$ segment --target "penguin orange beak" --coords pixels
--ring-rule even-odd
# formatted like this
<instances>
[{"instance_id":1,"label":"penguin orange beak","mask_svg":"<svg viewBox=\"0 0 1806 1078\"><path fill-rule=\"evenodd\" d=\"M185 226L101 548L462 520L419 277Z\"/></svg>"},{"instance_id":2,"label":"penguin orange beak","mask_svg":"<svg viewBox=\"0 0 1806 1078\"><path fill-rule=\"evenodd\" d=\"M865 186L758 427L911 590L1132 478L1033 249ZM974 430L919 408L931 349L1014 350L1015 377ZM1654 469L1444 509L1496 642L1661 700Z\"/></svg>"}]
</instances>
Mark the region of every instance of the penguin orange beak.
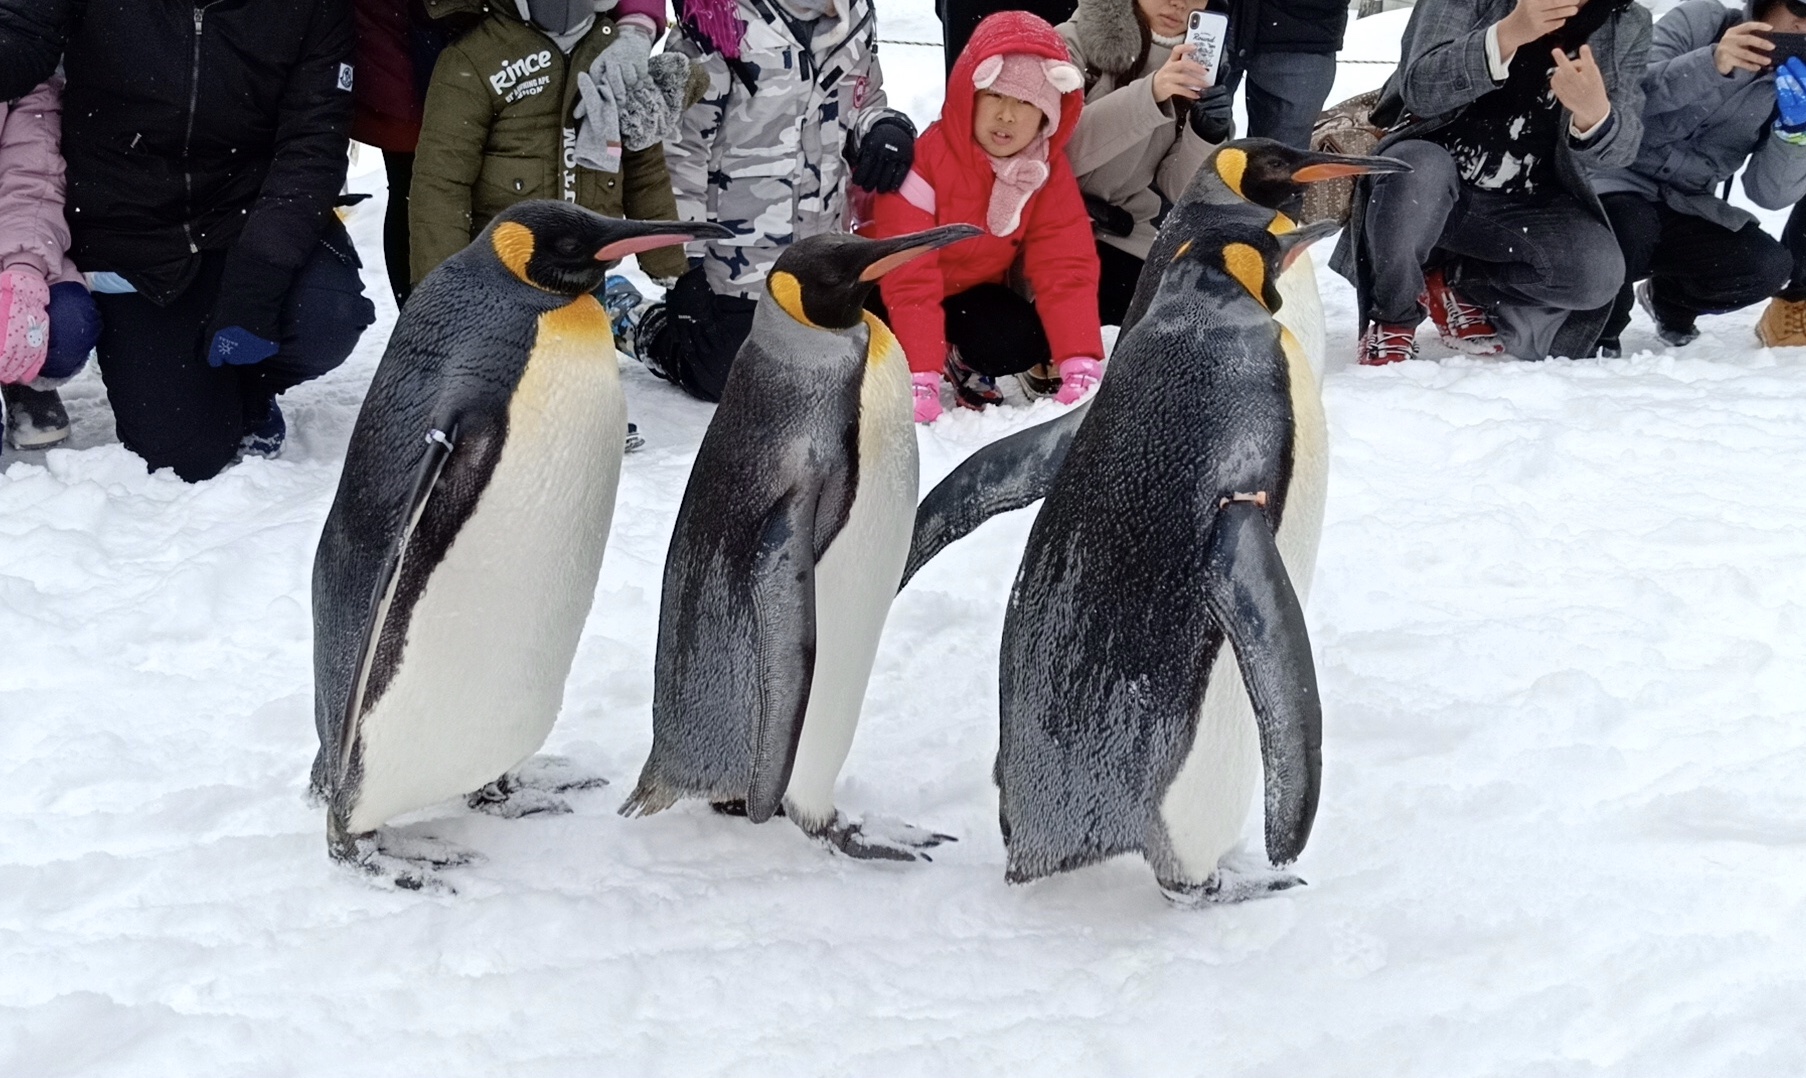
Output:
<instances>
[{"instance_id":1,"label":"penguin orange beak","mask_svg":"<svg viewBox=\"0 0 1806 1078\"><path fill-rule=\"evenodd\" d=\"M732 230L717 224L701 222L655 222L623 221L614 223L625 227L629 234L604 245L594 256L597 261L607 262L620 259L629 255L672 245L687 243L700 238L728 238L734 234Z\"/></svg>"},{"instance_id":2,"label":"penguin orange beak","mask_svg":"<svg viewBox=\"0 0 1806 1078\"><path fill-rule=\"evenodd\" d=\"M1314 153L1309 155L1313 162L1291 172L1291 180L1300 183L1314 183L1362 175L1406 172L1413 171L1409 164L1401 160L1380 156L1362 157Z\"/></svg>"},{"instance_id":3,"label":"penguin orange beak","mask_svg":"<svg viewBox=\"0 0 1806 1078\"><path fill-rule=\"evenodd\" d=\"M876 242L872 246L872 251L877 257L860 272L859 279L864 282L875 282L883 276L921 255L982 233L982 229L970 224L954 224Z\"/></svg>"}]
</instances>

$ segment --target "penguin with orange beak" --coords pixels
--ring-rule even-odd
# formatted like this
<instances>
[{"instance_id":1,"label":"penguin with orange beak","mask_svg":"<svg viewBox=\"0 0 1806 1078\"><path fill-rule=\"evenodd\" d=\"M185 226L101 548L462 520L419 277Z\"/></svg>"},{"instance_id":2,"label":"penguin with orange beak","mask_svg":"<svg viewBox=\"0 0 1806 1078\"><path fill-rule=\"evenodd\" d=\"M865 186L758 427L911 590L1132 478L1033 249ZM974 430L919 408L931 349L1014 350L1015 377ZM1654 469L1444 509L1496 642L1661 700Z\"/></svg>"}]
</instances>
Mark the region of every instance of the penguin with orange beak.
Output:
<instances>
[{"instance_id":1,"label":"penguin with orange beak","mask_svg":"<svg viewBox=\"0 0 1806 1078\"><path fill-rule=\"evenodd\" d=\"M553 725L594 591L611 523L626 431L626 414L609 319L594 295L612 261L640 251L729 233L715 224L613 220L568 203L536 199L507 208L469 246L426 276L403 310L355 424L338 490L317 549L313 578L317 752L311 788L326 805L329 855L402 887L440 886L431 870L470 859L468 851L404 840L378 829L393 817L460 795L505 815L567 810L556 789L600 783L567 775L535 782L515 771L542 746Z\"/></svg>"},{"instance_id":2,"label":"penguin with orange beak","mask_svg":"<svg viewBox=\"0 0 1806 1078\"><path fill-rule=\"evenodd\" d=\"M706 798L721 810L760 823L781 812L815 839L856 858L910 860L947 837L907 827L885 829L844 817L834 805L834 786L854 734L879 640L909 547L918 483L918 456L908 363L894 335L863 306L879 277L919 255L981 233L961 223L879 241L845 234L802 239L779 256L693 468L665 565L653 698L654 744L623 814L654 814L687 797Z\"/></svg>"}]
</instances>

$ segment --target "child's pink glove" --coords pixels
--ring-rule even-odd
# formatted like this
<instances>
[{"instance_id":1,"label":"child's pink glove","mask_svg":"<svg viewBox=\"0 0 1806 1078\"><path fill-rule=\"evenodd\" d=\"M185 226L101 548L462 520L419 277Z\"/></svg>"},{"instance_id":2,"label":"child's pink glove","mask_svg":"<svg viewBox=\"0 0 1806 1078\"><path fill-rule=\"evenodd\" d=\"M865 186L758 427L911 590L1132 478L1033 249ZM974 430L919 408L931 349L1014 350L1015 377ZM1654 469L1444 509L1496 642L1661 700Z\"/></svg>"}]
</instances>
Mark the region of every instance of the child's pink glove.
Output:
<instances>
[{"instance_id":1,"label":"child's pink glove","mask_svg":"<svg viewBox=\"0 0 1806 1078\"><path fill-rule=\"evenodd\" d=\"M1072 404L1080 400L1102 379L1103 365L1099 360L1087 357L1072 357L1061 361L1058 368L1061 384L1054 399L1061 404Z\"/></svg>"},{"instance_id":2,"label":"child's pink glove","mask_svg":"<svg viewBox=\"0 0 1806 1078\"><path fill-rule=\"evenodd\" d=\"M0 273L0 384L15 384L28 382L36 378L46 359L49 330L49 290L45 277L30 268L16 267Z\"/></svg>"},{"instance_id":3,"label":"child's pink glove","mask_svg":"<svg viewBox=\"0 0 1806 1078\"><path fill-rule=\"evenodd\" d=\"M911 377L914 399L914 421L918 423L931 423L940 417L943 411L940 399L941 374L933 372L913 372Z\"/></svg>"}]
</instances>

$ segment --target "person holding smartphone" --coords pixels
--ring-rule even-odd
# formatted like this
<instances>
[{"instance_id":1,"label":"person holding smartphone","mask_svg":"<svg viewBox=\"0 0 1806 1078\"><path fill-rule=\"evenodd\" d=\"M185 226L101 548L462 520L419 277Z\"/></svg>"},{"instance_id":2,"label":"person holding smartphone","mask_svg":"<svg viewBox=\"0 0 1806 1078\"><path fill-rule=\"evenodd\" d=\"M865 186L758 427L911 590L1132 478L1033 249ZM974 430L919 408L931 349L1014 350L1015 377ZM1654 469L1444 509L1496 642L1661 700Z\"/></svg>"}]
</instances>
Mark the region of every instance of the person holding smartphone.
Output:
<instances>
[{"instance_id":1,"label":"person holding smartphone","mask_svg":"<svg viewBox=\"0 0 1806 1078\"><path fill-rule=\"evenodd\" d=\"M1213 146L1232 134L1231 91L1214 83L1204 60L1186 37L1190 15L1205 8L1203 1L1191 6L1159 0L1080 0L1076 18L1057 26L1076 64L1085 74L1085 107L1066 152L1090 214L1100 262L1099 309L1103 325L1120 324L1131 300L1164 205L1176 202Z\"/></svg>"},{"instance_id":2,"label":"person holding smartphone","mask_svg":"<svg viewBox=\"0 0 1806 1078\"><path fill-rule=\"evenodd\" d=\"M1644 137L1636 159L1628 167L1598 171L1593 177L1627 265L1624 279L1598 342L1602 354L1618 355L1635 296L1653 320L1659 337L1668 346L1681 347L1698 337L1697 316L1745 308L1804 278L1798 229L1793 251L1765 233L1753 215L1718 196L1724 182L1742 169L1744 193L1759 207L1778 210L1806 198L1806 61L1777 52L1775 35L1806 33L1806 4L1796 0L1756 0L1741 10L1727 9L1716 0L1687 0L1656 22L1645 79ZM1800 301L1780 299L1757 330L1767 344L1806 344L1806 296Z\"/></svg>"},{"instance_id":3,"label":"person holding smartphone","mask_svg":"<svg viewBox=\"0 0 1806 1078\"><path fill-rule=\"evenodd\" d=\"M1507 353L1522 359L1590 355L1604 319L1597 309L1611 301L1623 279L1623 259L1587 172L1630 166L1643 137L1643 80L1651 30L1649 13L1629 0L1420 0L1401 39L1402 62L1383 89L1372 120L1392 130L1375 151L1411 163L1414 171L1374 177L1357 186L1349 224L1330 264L1356 285L1361 323L1360 362L1374 366L1415 357L1415 330L1428 312L1446 341L1473 354Z\"/></svg>"}]
</instances>

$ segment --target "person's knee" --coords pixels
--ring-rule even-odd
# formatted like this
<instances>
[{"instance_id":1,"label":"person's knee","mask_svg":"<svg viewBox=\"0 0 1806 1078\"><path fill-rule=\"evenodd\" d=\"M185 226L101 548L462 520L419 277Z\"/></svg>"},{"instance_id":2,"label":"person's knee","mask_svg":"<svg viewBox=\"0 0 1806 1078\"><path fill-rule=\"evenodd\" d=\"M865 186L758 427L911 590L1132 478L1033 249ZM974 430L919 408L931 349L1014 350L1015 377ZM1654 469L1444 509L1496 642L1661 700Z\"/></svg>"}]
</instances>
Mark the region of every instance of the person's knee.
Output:
<instances>
[{"instance_id":1,"label":"person's knee","mask_svg":"<svg viewBox=\"0 0 1806 1078\"><path fill-rule=\"evenodd\" d=\"M1373 179L1376 189L1382 184L1418 187L1452 187L1460 182L1458 167L1449 152L1438 144L1422 139L1406 139L1383 150L1383 156L1405 162L1411 166L1411 171L1378 175Z\"/></svg>"},{"instance_id":2,"label":"person's knee","mask_svg":"<svg viewBox=\"0 0 1806 1078\"><path fill-rule=\"evenodd\" d=\"M1573 310L1589 310L1613 303L1626 281L1626 266L1623 253L1613 233L1601 224L1574 236L1551 235L1542 239L1553 249L1564 252L1566 256L1552 261L1549 284L1561 292L1558 305Z\"/></svg>"},{"instance_id":3,"label":"person's knee","mask_svg":"<svg viewBox=\"0 0 1806 1078\"><path fill-rule=\"evenodd\" d=\"M1752 302L1775 294L1785 289L1793 278L1795 269L1794 257L1784 245L1760 232L1761 241L1751 253Z\"/></svg>"},{"instance_id":4,"label":"person's knee","mask_svg":"<svg viewBox=\"0 0 1806 1078\"><path fill-rule=\"evenodd\" d=\"M63 282L51 286L49 308L50 329L47 356L39 377L57 379L68 378L79 371L97 343L101 332L101 321L98 308L92 296L84 286L75 282Z\"/></svg>"}]
</instances>

